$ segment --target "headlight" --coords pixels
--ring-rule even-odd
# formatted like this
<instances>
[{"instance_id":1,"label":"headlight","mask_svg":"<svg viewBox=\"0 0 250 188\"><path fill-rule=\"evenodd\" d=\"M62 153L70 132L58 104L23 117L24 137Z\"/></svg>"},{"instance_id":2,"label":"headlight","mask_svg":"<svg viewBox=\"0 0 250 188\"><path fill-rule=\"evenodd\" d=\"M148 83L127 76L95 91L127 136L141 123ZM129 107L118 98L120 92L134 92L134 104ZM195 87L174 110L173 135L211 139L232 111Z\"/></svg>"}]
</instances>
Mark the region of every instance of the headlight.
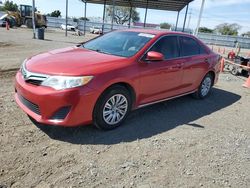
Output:
<instances>
[{"instance_id":1,"label":"headlight","mask_svg":"<svg viewBox=\"0 0 250 188\"><path fill-rule=\"evenodd\" d=\"M27 61L27 59L25 59L22 63L20 67L20 71L21 70L24 68Z\"/></svg>"},{"instance_id":2,"label":"headlight","mask_svg":"<svg viewBox=\"0 0 250 188\"><path fill-rule=\"evenodd\" d=\"M41 85L51 87L57 90L61 90L71 88L77 87L85 85L90 82L93 78L93 76L86 76L78 77L60 76L51 76L44 80Z\"/></svg>"}]
</instances>

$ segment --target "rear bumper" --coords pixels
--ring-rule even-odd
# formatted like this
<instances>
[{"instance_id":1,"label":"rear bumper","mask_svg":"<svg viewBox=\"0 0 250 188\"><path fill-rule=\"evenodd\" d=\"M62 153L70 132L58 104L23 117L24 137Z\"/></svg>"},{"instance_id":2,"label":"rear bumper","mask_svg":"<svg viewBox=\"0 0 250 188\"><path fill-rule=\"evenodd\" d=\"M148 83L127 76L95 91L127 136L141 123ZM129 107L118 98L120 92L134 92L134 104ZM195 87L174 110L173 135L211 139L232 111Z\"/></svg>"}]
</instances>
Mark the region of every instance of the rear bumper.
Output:
<instances>
[{"instance_id":1,"label":"rear bumper","mask_svg":"<svg viewBox=\"0 0 250 188\"><path fill-rule=\"evenodd\" d=\"M219 78L219 74L220 72L219 71L215 73L214 84L213 82L214 85L217 84Z\"/></svg>"},{"instance_id":2,"label":"rear bumper","mask_svg":"<svg viewBox=\"0 0 250 188\"><path fill-rule=\"evenodd\" d=\"M81 125L88 124L92 122L92 115L95 104L99 95L97 91L86 87L87 86L58 91L48 87L32 85L33 84L26 83L22 77L19 71L16 76L15 83L15 99L17 103L22 109L26 113L38 122L40 123L47 124L63 126L76 126ZM63 113L61 113L63 109L67 109L67 111L64 110ZM60 119L57 117L64 117Z\"/></svg>"}]
</instances>

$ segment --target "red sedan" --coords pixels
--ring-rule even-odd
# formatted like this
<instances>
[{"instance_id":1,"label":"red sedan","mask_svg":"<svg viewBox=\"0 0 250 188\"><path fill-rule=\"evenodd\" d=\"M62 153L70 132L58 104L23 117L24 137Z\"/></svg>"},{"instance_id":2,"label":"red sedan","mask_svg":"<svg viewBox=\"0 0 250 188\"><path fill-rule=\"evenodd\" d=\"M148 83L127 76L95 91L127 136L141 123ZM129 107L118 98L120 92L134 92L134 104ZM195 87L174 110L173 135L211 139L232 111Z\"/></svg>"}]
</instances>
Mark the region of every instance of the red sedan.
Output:
<instances>
[{"instance_id":1,"label":"red sedan","mask_svg":"<svg viewBox=\"0 0 250 188\"><path fill-rule=\"evenodd\" d=\"M35 120L40 123L64 126L73 126L93 123L96 127L104 129L111 129L121 125L131 110L192 93L197 98L202 99L208 96L212 87L218 80L220 57L194 36L182 33L148 30L123 30L109 33L76 47L71 47L52 51L34 56L25 60L20 69L16 74L15 89L15 98L18 105L30 116Z\"/></svg>"}]
</instances>

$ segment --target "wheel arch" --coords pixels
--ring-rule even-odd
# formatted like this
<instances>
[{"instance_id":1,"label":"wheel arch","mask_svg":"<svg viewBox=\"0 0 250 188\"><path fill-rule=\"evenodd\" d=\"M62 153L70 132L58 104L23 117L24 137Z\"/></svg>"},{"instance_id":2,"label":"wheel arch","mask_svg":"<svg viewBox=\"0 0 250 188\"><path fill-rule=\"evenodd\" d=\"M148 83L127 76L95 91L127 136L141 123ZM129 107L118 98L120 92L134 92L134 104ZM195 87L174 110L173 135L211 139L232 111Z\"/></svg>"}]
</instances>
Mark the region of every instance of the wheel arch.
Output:
<instances>
[{"instance_id":1,"label":"wheel arch","mask_svg":"<svg viewBox=\"0 0 250 188\"><path fill-rule=\"evenodd\" d=\"M119 82L113 83L106 87L101 93L101 95L97 98L99 99L105 92L113 87L117 86L121 86L128 90L130 94L132 102L132 108L134 108L136 103L136 93L134 87L130 84L126 82L121 82L123 81Z\"/></svg>"},{"instance_id":2,"label":"wheel arch","mask_svg":"<svg viewBox=\"0 0 250 188\"><path fill-rule=\"evenodd\" d=\"M213 81L212 85L214 85L215 81L215 72L212 70L211 70L205 75L210 74L211 75L213 79L211 80Z\"/></svg>"}]
</instances>

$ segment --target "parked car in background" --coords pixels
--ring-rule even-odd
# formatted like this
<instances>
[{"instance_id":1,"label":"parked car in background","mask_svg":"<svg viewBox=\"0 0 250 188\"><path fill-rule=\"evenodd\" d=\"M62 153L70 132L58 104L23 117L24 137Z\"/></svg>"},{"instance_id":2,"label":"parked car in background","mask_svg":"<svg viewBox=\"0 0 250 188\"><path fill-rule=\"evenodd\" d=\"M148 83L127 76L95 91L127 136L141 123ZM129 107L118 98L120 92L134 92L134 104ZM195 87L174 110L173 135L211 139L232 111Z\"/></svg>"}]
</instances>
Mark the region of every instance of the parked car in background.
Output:
<instances>
[{"instance_id":1,"label":"parked car in background","mask_svg":"<svg viewBox=\"0 0 250 188\"><path fill-rule=\"evenodd\" d=\"M41 123L62 126L73 126L93 123L97 127L103 129L112 129L119 126L126 118L131 110L185 95L191 94L198 99L204 99L209 95L212 87L217 81L218 77L221 57L215 53L197 38L191 35L183 33L154 30L133 29L129 30L111 32L78 46L55 50L28 58L24 62L16 75L15 84L15 99L18 105L31 117L36 121Z\"/></svg>"},{"instance_id":2,"label":"parked car in background","mask_svg":"<svg viewBox=\"0 0 250 188\"><path fill-rule=\"evenodd\" d=\"M67 29L69 31L76 31L76 27L70 24L67 24ZM63 30L66 30L66 25L64 24L63 24L59 27Z\"/></svg>"},{"instance_id":3,"label":"parked car in background","mask_svg":"<svg viewBox=\"0 0 250 188\"><path fill-rule=\"evenodd\" d=\"M6 26L6 22L7 18L6 19L7 15L8 14L3 14L0 18L0 27L5 27Z\"/></svg>"},{"instance_id":4,"label":"parked car in background","mask_svg":"<svg viewBox=\"0 0 250 188\"><path fill-rule=\"evenodd\" d=\"M92 26L94 27L90 27L90 33L97 34L102 34L102 29L98 27Z\"/></svg>"},{"instance_id":5,"label":"parked car in background","mask_svg":"<svg viewBox=\"0 0 250 188\"><path fill-rule=\"evenodd\" d=\"M5 27L6 25L6 21L2 19L0 19L0 27Z\"/></svg>"}]
</instances>

